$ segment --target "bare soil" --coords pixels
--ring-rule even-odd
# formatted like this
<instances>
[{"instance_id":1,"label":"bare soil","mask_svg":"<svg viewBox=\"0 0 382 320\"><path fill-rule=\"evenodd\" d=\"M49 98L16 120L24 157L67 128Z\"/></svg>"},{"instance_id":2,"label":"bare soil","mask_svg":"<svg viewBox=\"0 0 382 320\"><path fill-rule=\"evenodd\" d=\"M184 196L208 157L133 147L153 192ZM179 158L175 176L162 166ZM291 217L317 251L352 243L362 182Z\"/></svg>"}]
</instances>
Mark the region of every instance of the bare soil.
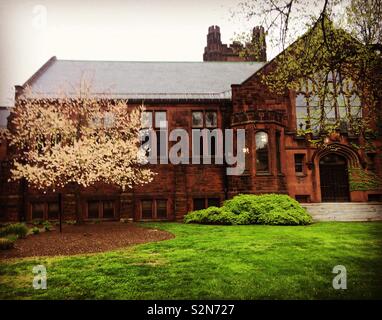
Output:
<instances>
[{"instance_id":1,"label":"bare soil","mask_svg":"<svg viewBox=\"0 0 382 320\"><path fill-rule=\"evenodd\" d=\"M44 256L60 256L107 251L132 245L169 239L175 237L170 233L165 231L149 228L140 227L132 223L108 222L102 222L97 224L67 225L63 225L62 233L59 232L59 227L55 225L55 230L45 232L35 235L31 234L24 239L18 239L13 249L0 251L0 259L23 257Z\"/></svg>"}]
</instances>

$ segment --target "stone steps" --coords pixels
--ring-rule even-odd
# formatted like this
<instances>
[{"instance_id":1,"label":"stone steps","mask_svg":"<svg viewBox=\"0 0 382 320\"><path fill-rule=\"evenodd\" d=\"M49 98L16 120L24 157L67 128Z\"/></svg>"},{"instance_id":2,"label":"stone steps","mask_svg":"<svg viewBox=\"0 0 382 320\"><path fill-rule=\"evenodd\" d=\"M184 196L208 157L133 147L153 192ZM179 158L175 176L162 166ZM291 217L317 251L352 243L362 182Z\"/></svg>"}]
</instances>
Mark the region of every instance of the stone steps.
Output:
<instances>
[{"instance_id":1,"label":"stone steps","mask_svg":"<svg viewBox=\"0 0 382 320\"><path fill-rule=\"evenodd\" d=\"M319 203L301 204L312 216L315 221L382 221L382 203L372 203L369 202L365 203Z\"/></svg>"}]
</instances>

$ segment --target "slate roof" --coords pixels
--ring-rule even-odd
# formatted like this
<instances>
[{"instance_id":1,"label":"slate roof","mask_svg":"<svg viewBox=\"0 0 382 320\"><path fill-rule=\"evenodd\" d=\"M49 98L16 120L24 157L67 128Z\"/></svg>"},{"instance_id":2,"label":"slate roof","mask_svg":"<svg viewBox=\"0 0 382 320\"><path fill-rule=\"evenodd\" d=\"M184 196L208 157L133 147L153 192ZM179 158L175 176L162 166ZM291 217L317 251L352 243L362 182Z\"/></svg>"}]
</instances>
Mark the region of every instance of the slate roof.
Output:
<instances>
[{"instance_id":1,"label":"slate roof","mask_svg":"<svg viewBox=\"0 0 382 320\"><path fill-rule=\"evenodd\" d=\"M59 60L53 57L25 83L23 87L30 86L33 91L52 98L57 97L59 92L64 92L71 96L76 96L81 80L91 84L91 92L96 96L107 95L112 98L157 100L155 99L192 99L231 99L231 84L240 84L261 68L265 64L261 62L143 62L109 61Z\"/></svg>"}]
</instances>

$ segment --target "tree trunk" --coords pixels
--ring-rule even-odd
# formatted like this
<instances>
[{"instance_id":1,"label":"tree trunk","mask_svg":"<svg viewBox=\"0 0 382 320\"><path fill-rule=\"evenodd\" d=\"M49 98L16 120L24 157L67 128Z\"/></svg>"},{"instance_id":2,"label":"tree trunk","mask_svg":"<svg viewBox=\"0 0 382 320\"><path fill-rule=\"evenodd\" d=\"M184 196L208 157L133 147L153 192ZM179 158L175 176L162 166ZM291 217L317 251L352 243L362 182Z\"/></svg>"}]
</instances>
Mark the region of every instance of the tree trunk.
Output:
<instances>
[{"instance_id":1,"label":"tree trunk","mask_svg":"<svg viewBox=\"0 0 382 320\"><path fill-rule=\"evenodd\" d=\"M81 202L80 187L79 185L76 185L75 190L76 208L76 219L78 224L82 224L83 223L82 210Z\"/></svg>"},{"instance_id":2,"label":"tree trunk","mask_svg":"<svg viewBox=\"0 0 382 320\"><path fill-rule=\"evenodd\" d=\"M20 222L26 221L27 215L27 200L28 184L25 178L22 178L20 181L20 195L21 199L19 213L19 217L18 217Z\"/></svg>"},{"instance_id":3,"label":"tree trunk","mask_svg":"<svg viewBox=\"0 0 382 320\"><path fill-rule=\"evenodd\" d=\"M59 192L58 196L59 212L59 228L61 234L62 232L62 217L63 213L62 196L62 192Z\"/></svg>"}]
</instances>

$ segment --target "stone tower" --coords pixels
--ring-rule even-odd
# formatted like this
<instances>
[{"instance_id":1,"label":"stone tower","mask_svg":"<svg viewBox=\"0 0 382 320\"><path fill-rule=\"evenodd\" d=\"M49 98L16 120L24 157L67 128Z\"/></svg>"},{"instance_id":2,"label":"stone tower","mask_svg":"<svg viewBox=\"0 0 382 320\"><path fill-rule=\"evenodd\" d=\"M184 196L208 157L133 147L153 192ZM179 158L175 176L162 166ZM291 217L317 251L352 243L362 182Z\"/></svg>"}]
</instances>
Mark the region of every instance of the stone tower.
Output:
<instances>
[{"instance_id":1,"label":"stone tower","mask_svg":"<svg viewBox=\"0 0 382 320\"><path fill-rule=\"evenodd\" d=\"M207 45L204 50L203 61L232 61L230 62L239 61L266 61L266 45L264 28L260 26L254 27L252 35L252 42L247 44L245 46L239 42L235 41L229 45L222 43L221 38L220 27L215 25L208 27L207 41ZM246 55L240 54L249 51L249 49L256 54Z\"/></svg>"}]
</instances>

